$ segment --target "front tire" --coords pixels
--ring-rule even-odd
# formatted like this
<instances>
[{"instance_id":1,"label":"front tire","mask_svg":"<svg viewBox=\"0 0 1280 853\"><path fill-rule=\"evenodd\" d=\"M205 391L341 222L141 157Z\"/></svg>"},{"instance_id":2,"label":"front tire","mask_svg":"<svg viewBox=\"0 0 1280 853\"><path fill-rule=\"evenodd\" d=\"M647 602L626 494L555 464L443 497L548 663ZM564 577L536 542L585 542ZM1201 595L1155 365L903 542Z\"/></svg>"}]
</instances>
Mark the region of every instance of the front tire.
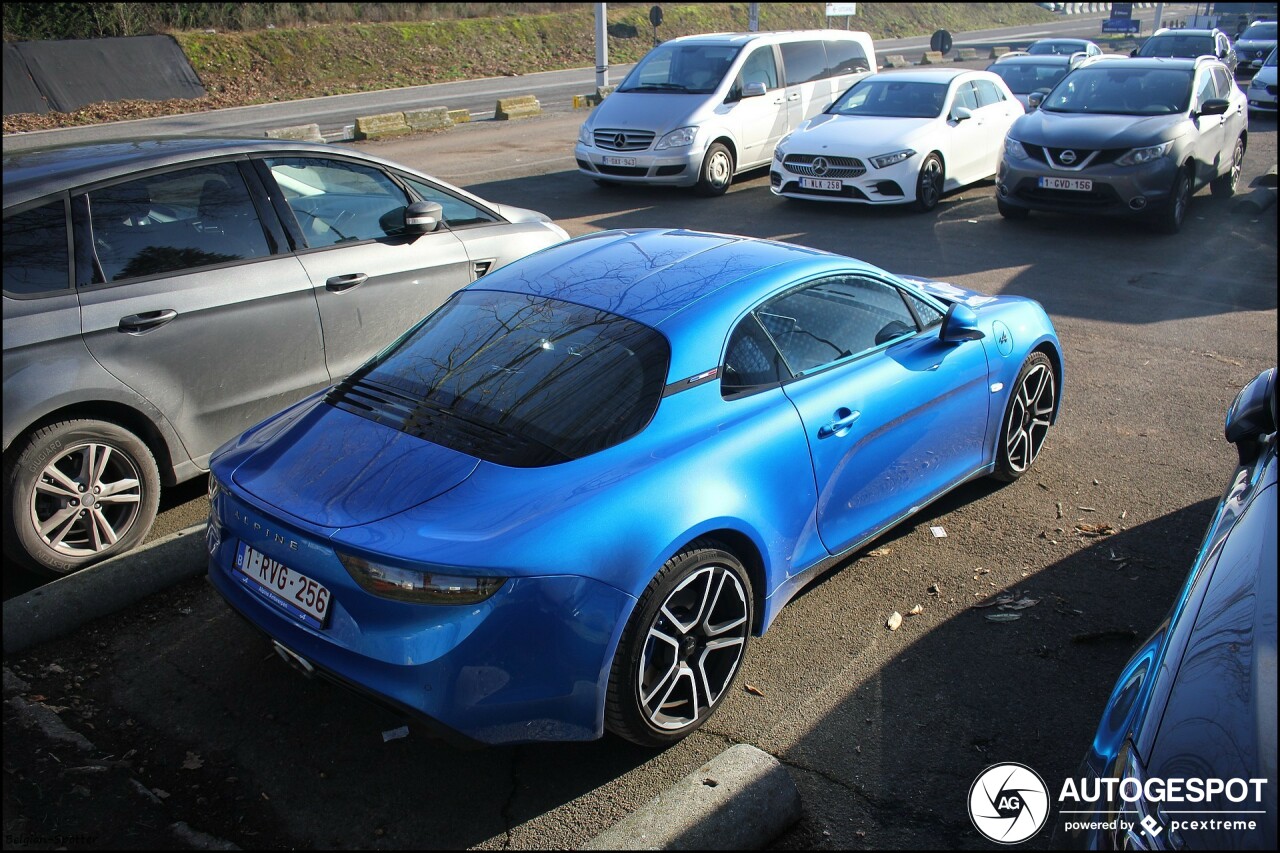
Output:
<instances>
[{"instance_id":1,"label":"front tire","mask_svg":"<svg viewBox=\"0 0 1280 853\"><path fill-rule=\"evenodd\" d=\"M610 673L604 725L617 735L642 746L663 747L673 744L699 728L712 714L729 691L741 667L753 621L753 599L749 580L741 562L717 543L700 539L669 560L652 580L638 602L621 639Z\"/></svg>"},{"instance_id":2,"label":"front tire","mask_svg":"<svg viewBox=\"0 0 1280 853\"><path fill-rule=\"evenodd\" d=\"M159 473L152 453L138 437L114 423L86 419L55 423L31 433L5 464L5 499L4 514L5 551L12 560L49 575L62 576L130 550L143 540L155 519L160 491Z\"/></svg>"},{"instance_id":3,"label":"front tire","mask_svg":"<svg viewBox=\"0 0 1280 853\"><path fill-rule=\"evenodd\" d=\"M999 214L1005 219L1016 220L1024 220L1028 218L1030 214L1029 209L1009 204L998 198L996 200Z\"/></svg>"},{"instance_id":4,"label":"front tire","mask_svg":"<svg viewBox=\"0 0 1280 853\"><path fill-rule=\"evenodd\" d=\"M928 212L933 210L941 200L945 178L945 171L941 158L936 154L931 153L923 161L918 175L914 208L920 212Z\"/></svg>"},{"instance_id":5,"label":"front tire","mask_svg":"<svg viewBox=\"0 0 1280 853\"><path fill-rule=\"evenodd\" d=\"M1213 196L1219 198L1229 198L1235 194L1241 173L1245 148L1243 138L1238 138L1233 149L1232 160L1230 170L1225 174L1211 181L1211 191Z\"/></svg>"},{"instance_id":6,"label":"front tire","mask_svg":"<svg viewBox=\"0 0 1280 853\"><path fill-rule=\"evenodd\" d=\"M1177 174L1168 200L1162 207L1157 216L1156 226L1159 231L1166 234L1175 234L1179 232L1185 219L1192 193L1191 177L1188 169L1182 169Z\"/></svg>"},{"instance_id":7,"label":"front tire","mask_svg":"<svg viewBox=\"0 0 1280 853\"><path fill-rule=\"evenodd\" d=\"M1012 482L1027 472L1040 452L1049 429L1057 404L1056 379L1050 359L1043 352L1033 352L1024 363L1017 378L1003 419L995 469L992 476L1004 482Z\"/></svg>"},{"instance_id":8,"label":"front tire","mask_svg":"<svg viewBox=\"0 0 1280 853\"><path fill-rule=\"evenodd\" d=\"M701 196L712 197L723 195L730 185L734 171L734 157L727 147L720 143L713 143L708 149L703 159L698 181L694 191Z\"/></svg>"}]
</instances>

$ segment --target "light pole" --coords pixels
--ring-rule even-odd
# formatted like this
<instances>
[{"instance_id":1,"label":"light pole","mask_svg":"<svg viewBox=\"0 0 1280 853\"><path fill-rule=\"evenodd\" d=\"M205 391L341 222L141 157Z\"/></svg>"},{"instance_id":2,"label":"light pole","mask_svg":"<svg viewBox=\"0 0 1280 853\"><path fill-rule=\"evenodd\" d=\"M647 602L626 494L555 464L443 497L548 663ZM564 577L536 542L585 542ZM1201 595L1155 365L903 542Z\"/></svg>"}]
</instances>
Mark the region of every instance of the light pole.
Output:
<instances>
[{"instance_id":1,"label":"light pole","mask_svg":"<svg viewBox=\"0 0 1280 853\"><path fill-rule=\"evenodd\" d=\"M609 83L607 16L607 3L596 3L595 8L596 76L596 88L608 87Z\"/></svg>"}]
</instances>

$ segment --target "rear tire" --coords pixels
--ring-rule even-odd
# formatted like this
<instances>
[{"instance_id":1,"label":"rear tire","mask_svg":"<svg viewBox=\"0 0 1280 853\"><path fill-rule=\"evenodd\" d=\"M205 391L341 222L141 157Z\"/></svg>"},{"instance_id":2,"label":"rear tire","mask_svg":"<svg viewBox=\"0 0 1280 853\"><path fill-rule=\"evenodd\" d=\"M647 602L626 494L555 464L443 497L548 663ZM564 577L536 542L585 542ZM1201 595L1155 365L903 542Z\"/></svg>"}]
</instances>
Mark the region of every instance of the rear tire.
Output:
<instances>
[{"instance_id":1,"label":"rear tire","mask_svg":"<svg viewBox=\"0 0 1280 853\"><path fill-rule=\"evenodd\" d=\"M16 445L4 467L5 503L3 510L5 551L14 561L48 575L61 576L125 552L138 545L150 530L157 512L160 487L158 468L150 450L137 436L114 423L85 419L54 423L32 433Z\"/></svg>"},{"instance_id":2,"label":"rear tire","mask_svg":"<svg viewBox=\"0 0 1280 853\"><path fill-rule=\"evenodd\" d=\"M611 668L605 710L605 725L610 731L638 745L653 747L667 747L696 730L711 716L732 687L743 661L754 617L751 584L741 562L715 542L700 539L666 562L641 596L624 631Z\"/></svg>"}]
</instances>

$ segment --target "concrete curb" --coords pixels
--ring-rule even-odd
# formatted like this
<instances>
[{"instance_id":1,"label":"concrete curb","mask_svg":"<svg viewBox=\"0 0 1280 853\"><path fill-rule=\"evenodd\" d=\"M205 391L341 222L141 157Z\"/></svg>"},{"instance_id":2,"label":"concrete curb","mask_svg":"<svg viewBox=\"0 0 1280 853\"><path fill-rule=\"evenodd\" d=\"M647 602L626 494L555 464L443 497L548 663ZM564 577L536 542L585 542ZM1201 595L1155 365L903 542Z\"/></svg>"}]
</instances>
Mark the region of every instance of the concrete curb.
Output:
<instances>
[{"instance_id":1,"label":"concrete curb","mask_svg":"<svg viewBox=\"0 0 1280 853\"><path fill-rule=\"evenodd\" d=\"M799 792L785 767L774 757L752 745L740 744L732 746L584 845L583 850L714 850L759 849L773 841L802 816Z\"/></svg>"},{"instance_id":2,"label":"concrete curb","mask_svg":"<svg viewBox=\"0 0 1280 853\"><path fill-rule=\"evenodd\" d=\"M87 622L125 608L145 597L203 573L207 570L204 530L206 525L200 522L145 546L55 581L4 602L3 609L3 652L6 657L73 632Z\"/></svg>"},{"instance_id":3,"label":"concrete curb","mask_svg":"<svg viewBox=\"0 0 1280 853\"><path fill-rule=\"evenodd\" d=\"M1260 213L1275 205L1277 201L1277 193L1274 189L1264 186L1260 186L1246 195L1237 198L1231 212L1237 214L1250 215Z\"/></svg>"}]
</instances>

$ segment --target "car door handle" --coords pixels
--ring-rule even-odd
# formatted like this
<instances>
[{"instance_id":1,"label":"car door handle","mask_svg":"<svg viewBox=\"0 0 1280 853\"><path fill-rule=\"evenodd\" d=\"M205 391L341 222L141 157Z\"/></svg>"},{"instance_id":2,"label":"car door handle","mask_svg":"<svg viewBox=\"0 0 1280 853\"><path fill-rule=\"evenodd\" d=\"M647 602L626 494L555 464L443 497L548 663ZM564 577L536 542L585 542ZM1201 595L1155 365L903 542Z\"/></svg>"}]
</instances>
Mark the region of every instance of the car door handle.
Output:
<instances>
[{"instance_id":1,"label":"car door handle","mask_svg":"<svg viewBox=\"0 0 1280 853\"><path fill-rule=\"evenodd\" d=\"M329 278L326 282L326 288L333 292L339 293L347 291L365 282L368 278L367 274L361 273L353 273L355 274L340 275Z\"/></svg>"},{"instance_id":2,"label":"car door handle","mask_svg":"<svg viewBox=\"0 0 1280 853\"><path fill-rule=\"evenodd\" d=\"M820 428L818 432L818 438L841 437L846 434L849 429L860 417L860 411L851 411L845 407L835 411L836 420L829 424Z\"/></svg>"},{"instance_id":3,"label":"car door handle","mask_svg":"<svg viewBox=\"0 0 1280 853\"><path fill-rule=\"evenodd\" d=\"M118 330L130 334L140 334L157 328L171 321L177 317L177 311L170 309L163 309L122 317L119 321Z\"/></svg>"},{"instance_id":4,"label":"car door handle","mask_svg":"<svg viewBox=\"0 0 1280 853\"><path fill-rule=\"evenodd\" d=\"M787 96L787 101L794 101L800 99L800 93L793 93Z\"/></svg>"},{"instance_id":5,"label":"car door handle","mask_svg":"<svg viewBox=\"0 0 1280 853\"><path fill-rule=\"evenodd\" d=\"M778 98L773 100L773 104L779 105L783 103L783 99L782 98Z\"/></svg>"}]
</instances>

